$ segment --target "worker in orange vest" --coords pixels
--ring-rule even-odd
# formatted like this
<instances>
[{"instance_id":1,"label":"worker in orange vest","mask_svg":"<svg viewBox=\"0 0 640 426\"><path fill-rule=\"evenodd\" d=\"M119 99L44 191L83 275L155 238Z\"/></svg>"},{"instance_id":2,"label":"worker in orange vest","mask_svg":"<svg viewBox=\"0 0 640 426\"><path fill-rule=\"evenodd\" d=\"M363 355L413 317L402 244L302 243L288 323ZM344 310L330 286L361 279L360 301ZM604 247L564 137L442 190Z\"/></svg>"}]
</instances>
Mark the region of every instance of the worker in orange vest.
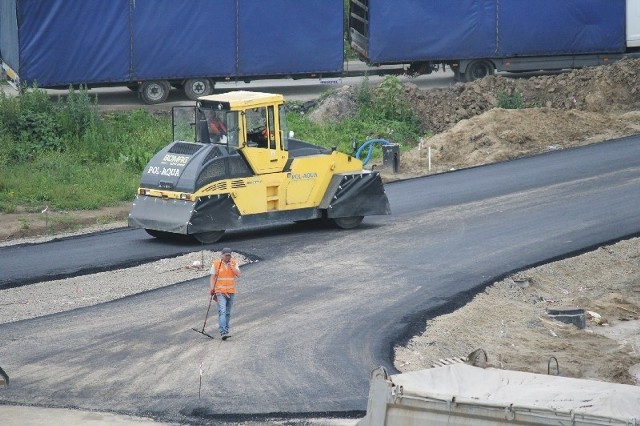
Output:
<instances>
[{"instance_id":1,"label":"worker in orange vest","mask_svg":"<svg viewBox=\"0 0 640 426\"><path fill-rule=\"evenodd\" d=\"M223 340L227 340L231 336L230 331L230 323L231 313L236 291L236 277L240 276L240 271L238 266L236 260L231 257L231 248L223 248L220 259L216 259L211 267L210 288L209 292L217 302L218 306L218 314L219 330Z\"/></svg>"},{"instance_id":2,"label":"worker in orange vest","mask_svg":"<svg viewBox=\"0 0 640 426\"><path fill-rule=\"evenodd\" d=\"M207 119L209 126L209 132L210 138L212 142L220 142L227 132L226 127L224 123L220 117L214 111L210 111L208 115Z\"/></svg>"}]
</instances>

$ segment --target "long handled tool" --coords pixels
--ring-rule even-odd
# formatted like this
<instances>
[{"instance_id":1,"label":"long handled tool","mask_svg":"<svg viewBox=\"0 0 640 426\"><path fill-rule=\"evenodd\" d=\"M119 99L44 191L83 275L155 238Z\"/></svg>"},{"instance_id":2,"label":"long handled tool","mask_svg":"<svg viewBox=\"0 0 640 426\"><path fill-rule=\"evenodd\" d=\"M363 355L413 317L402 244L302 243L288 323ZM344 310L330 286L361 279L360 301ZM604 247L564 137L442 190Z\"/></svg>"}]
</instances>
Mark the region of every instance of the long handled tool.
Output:
<instances>
[{"instance_id":1,"label":"long handled tool","mask_svg":"<svg viewBox=\"0 0 640 426\"><path fill-rule=\"evenodd\" d=\"M192 328L192 330L202 334L212 339L214 339L214 337L209 334L205 332L205 329L208 318L211 305L213 300L215 296L215 292L211 294L211 295L204 323L201 331L195 328ZM215 291L215 284L217 283L218 275L222 262L220 262L220 264L218 268L218 273L216 273L213 287Z\"/></svg>"},{"instance_id":2,"label":"long handled tool","mask_svg":"<svg viewBox=\"0 0 640 426\"><path fill-rule=\"evenodd\" d=\"M192 330L202 334L212 339L214 339L214 337L204 331L205 329L209 313L210 308L214 297L215 293L211 295L208 307L207 312L203 326L201 331L195 328L192 328Z\"/></svg>"}]
</instances>

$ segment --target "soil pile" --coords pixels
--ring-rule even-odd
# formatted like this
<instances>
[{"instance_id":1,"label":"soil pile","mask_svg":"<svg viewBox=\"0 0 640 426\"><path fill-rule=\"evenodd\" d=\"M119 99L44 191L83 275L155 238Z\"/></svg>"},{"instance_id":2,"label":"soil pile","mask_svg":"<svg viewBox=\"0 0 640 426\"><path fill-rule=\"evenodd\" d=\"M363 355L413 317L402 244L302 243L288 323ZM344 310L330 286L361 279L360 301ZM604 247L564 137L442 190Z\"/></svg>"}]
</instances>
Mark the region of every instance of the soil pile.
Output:
<instances>
[{"instance_id":1,"label":"soil pile","mask_svg":"<svg viewBox=\"0 0 640 426\"><path fill-rule=\"evenodd\" d=\"M640 59L626 59L611 65L581 69L559 74L522 79L493 76L471 83L458 83L446 89L420 90L412 84L405 85L405 96L420 119L422 132L434 135L426 139L424 149L415 149L401 156L401 174L424 174L508 160L552 150L577 146L640 133ZM431 148L431 171L424 169L427 148ZM508 104L527 108L515 109L503 109L496 106Z\"/></svg>"},{"instance_id":2,"label":"soil pile","mask_svg":"<svg viewBox=\"0 0 640 426\"><path fill-rule=\"evenodd\" d=\"M470 83L458 83L446 89L420 90L414 85L405 85L405 95L420 119L423 132L440 133L451 128L459 121L477 116L498 106L501 99L508 103L530 107L545 107L560 110L572 110L602 113L623 112L637 109L640 104L640 59L625 59L608 66L586 68L555 75L548 75L523 79L493 76Z\"/></svg>"}]
</instances>

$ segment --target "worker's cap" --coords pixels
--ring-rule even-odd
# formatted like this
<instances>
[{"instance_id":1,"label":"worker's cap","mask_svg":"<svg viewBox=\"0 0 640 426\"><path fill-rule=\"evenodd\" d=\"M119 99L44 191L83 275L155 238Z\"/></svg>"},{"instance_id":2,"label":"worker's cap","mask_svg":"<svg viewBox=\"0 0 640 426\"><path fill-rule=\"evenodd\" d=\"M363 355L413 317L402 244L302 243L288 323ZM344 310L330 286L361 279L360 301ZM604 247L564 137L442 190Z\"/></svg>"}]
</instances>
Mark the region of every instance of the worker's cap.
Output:
<instances>
[{"instance_id":1,"label":"worker's cap","mask_svg":"<svg viewBox=\"0 0 640 426\"><path fill-rule=\"evenodd\" d=\"M222 254L224 255L229 254L231 254L231 249L229 248L223 248L222 250Z\"/></svg>"}]
</instances>

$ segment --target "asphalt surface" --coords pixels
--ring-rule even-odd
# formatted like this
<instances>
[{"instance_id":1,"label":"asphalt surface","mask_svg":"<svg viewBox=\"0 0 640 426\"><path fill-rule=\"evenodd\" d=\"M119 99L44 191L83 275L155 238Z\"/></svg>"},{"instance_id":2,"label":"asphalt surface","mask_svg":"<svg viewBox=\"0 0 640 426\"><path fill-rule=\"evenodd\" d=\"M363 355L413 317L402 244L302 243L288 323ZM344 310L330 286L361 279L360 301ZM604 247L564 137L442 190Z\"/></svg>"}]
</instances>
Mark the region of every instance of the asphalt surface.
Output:
<instances>
[{"instance_id":1,"label":"asphalt surface","mask_svg":"<svg viewBox=\"0 0 640 426\"><path fill-rule=\"evenodd\" d=\"M214 250L226 245L258 262L244 266L232 326L234 335L229 341L211 340L191 330L202 326L207 300L207 279L197 279L96 306L0 326L0 361L12 379L11 387L0 390L0 403L88 409L152 417L166 421L185 422L236 421L273 418L344 417L365 415L370 371L381 364L393 372L392 349L424 329L426 319L461 306L476 292L508 273L587 250L599 245L640 233L640 136L602 144L386 185L393 215L367 218L361 227L347 232L295 224L226 234L220 243L206 247ZM36 245L0 248L1 286L12 286L20 283L117 267L202 249L197 245L159 243L138 230L121 230ZM215 316L208 331L215 334Z\"/></svg>"}]
</instances>

